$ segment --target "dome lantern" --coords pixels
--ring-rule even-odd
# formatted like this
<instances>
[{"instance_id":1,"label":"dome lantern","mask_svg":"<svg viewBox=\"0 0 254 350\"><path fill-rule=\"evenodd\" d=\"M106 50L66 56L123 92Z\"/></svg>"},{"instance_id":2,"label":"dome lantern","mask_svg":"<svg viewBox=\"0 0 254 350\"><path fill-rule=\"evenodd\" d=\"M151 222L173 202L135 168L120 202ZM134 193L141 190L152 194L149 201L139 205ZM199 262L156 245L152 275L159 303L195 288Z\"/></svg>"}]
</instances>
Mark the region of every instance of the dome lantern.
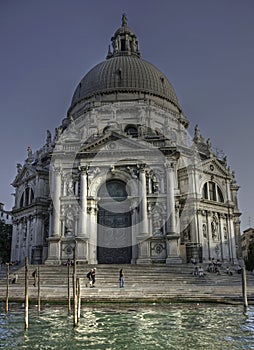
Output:
<instances>
[{"instance_id":1,"label":"dome lantern","mask_svg":"<svg viewBox=\"0 0 254 350\"><path fill-rule=\"evenodd\" d=\"M129 55L135 55L139 57L140 57L140 53L138 47L138 41L136 36L132 31L127 25L127 18L125 14L123 14L122 17L122 26L116 31L114 35L111 39L113 51L113 54L109 49L109 52L107 56L107 59L118 56Z\"/></svg>"}]
</instances>

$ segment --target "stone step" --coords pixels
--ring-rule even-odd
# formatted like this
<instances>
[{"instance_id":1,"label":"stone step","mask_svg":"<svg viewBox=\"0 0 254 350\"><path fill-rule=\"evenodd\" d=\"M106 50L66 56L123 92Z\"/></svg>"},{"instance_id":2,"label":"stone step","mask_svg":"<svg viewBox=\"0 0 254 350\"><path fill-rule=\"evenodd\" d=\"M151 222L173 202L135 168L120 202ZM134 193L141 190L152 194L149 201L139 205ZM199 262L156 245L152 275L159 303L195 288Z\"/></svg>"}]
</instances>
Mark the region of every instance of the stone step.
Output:
<instances>
[{"instance_id":1,"label":"stone step","mask_svg":"<svg viewBox=\"0 0 254 350\"><path fill-rule=\"evenodd\" d=\"M228 300L232 301L241 299L241 275L236 274L229 276L224 273L221 276L214 273L206 273L205 277L201 278L192 275L193 270L193 266L189 265L174 266L156 265L124 265L125 279L125 287L121 289L119 287L118 276L120 267L117 265L97 265L96 278L96 288L86 288L87 279L86 274L93 265L77 265L77 277L80 277L82 298L84 302L109 301L143 301L198 300L205 300L209 301ZM67 266L54 266L40 265L41 289L41 297L43 301L63 301L67 300ZM20 301L24 300L25 271L25 267L21 267L16 271L19 276L17 284L10 284L9 290L10 294L10 300L15 300ZM36 302L38 290L33 284L32 272L37 266L29 266L29 299ZM0 300L4 301L6 294L6 280L5 273L2 269L0 279ZM254 276L247 274L248 296L254 300ZM72 288L72 267L70 270L70 285Z\"/></svg>"}]
</instances>

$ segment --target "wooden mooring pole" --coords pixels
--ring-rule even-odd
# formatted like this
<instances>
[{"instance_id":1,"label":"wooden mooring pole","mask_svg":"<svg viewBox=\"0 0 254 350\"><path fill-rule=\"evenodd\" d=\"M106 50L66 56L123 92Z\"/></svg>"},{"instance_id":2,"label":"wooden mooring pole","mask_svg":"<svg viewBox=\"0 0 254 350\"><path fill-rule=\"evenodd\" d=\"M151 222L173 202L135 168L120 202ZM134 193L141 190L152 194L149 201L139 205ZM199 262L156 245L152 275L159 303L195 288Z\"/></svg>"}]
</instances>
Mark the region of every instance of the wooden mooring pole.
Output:
<instances>
[{"instance_id":1,"label":"wooden mooring pole","mask_svg":"<svg viewBox=\"0 0 254 350\"><path fill-rule=\"evenodd\" d=\"M77 278L77 323L81 322L80 321L81 305L81 293L80 280L81 279Z\"/></svg>"},{"instance_id":2,"label":"wooden mooring pole","mask_svg":"<svg viewBox=\"0 0 254 350\"><path fill-rule=\"evenodd\" d=\"M74 247L73 253L74 257L73 272L73 323L74 327L77 326L77 285L76 268L76 247Z\"/></svg>"},{"instance_id":3,"label":"wooden mooring pole","mask_svg":"<svg viewBox=\"0 0 254 350\"><path fill-rule=\"evenodd\" d=\"M29 301L28 288L28 257L26 257L25 262L25 330L29 329L28 328L28 305Z\"/></svg>"},{"instance_id":4,"label":"wooden mooring pole","mask_svg":"<svg viewBox=\"0 0 254 350\"><path fill-rule=\"evenodd\" d=\"M8 313L9 309L9 263L7 263L6 266L6 299L5 308L5 312Z\"/></svg>"},{"instance_id":5,"label":"wooden mooring pole","mask_svg":"<svg viewBox=\"0 0 254 350\"><path fill-rule=\"evenodd\" d=\"M67 272L68 276L67 277L68 293L68 313L72 312L71 311L71 300L70 285L70 266L71 265L67 264Z\"/></svg>"},{"instance_id":6,"label":"wooden mooring pole","mask_svg":"<svg viewBox=\"0 0 254 350\"><path fill-rule=\"evenodd\" d=\"M246 271L244 265L242 268L242 288L243 304L244 308L247 308L248 306L247 290L246 277Z\"/></svg>"},{"instance_id":7,"label":"wooden mooring pole","mask_svg":"<svg viewBox=\"0 0 254 350\"><path fill-rule=\"evenodd\" d=\"M40 270L39 265L37 269L38 283L38 312L42 311L41 310L41 301L40 303L41 299L40 301L41 297L40 282Z\"/></svg>"}]
</instances>

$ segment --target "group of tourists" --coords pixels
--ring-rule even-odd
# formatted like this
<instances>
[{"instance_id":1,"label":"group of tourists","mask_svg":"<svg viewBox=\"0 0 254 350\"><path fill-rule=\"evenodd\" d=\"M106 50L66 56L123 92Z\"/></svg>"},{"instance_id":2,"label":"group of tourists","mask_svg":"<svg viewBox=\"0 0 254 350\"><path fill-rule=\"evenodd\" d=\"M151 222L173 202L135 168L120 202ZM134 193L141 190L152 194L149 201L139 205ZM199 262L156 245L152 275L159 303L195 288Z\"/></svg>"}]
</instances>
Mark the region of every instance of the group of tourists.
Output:
<instances>
[{"instance_id":1,"label":"group of tourists","mask_svg":"<svg viewBox=\"0 0 254 350\"><path fill-rule=\"evenodd\" d=\"M219 274L220 274L220 268L222 264L220 260L218 258L217 260L213 258L210 261L209 259L207 270L209 272L213 272Z\"/></svg>"},{"instance_id":2,"label":"group of tourists","mask_svg":"<svg viewBox=\"0 0 254 350\"><path fill-rule=\"evenodd\" d=\"M207 272L216 273L217 275L221 275L221 271L220 269L222 265L222 263L218 258L217 260L213 258L209 260L206 269ZM205 273L203 268L200 264L198 267L197 262L197 261L193 256L190 261L194 267L192 274L195 276L204 277ZM226 274L232 277L233 273L232 269L228 266L226 266ZM240 264L235 268L235 272L236 272L239 274L241 274L243 269L241 265Z\"/></svg>"}]
</instances>

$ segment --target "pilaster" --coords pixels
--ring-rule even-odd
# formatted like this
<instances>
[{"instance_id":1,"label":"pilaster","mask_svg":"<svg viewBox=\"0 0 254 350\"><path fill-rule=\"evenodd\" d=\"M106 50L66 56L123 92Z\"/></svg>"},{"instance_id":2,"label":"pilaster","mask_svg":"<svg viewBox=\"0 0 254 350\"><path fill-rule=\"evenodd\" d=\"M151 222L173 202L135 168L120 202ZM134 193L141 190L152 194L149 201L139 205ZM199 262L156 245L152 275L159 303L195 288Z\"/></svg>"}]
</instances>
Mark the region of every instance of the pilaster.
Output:
<instances>
[{"instance_id":1,"label":"pilaster","mask_svg":"<svg viewBox=\"0 0 254 350\"><path fill-rule=\"evenodd\" d=\"M87 237L87 210L87 167L81 167L79 168L80 172L80 199L79 218L79 223L78 236L81 237Z\"/></svg>"},{"instance_id":2,"label":"pilaster","mask_svg":"<svg viewBox=\"0 0 254 350\"><path fill-rule=\"evenodd\" d=\"M55 237L60 236L60 205L61 185L61 171L60 167L56 167L58 168L54 168L53 173L53 200L53 206L52 229L52 236Z\"/></svg>"}]
</instances>

